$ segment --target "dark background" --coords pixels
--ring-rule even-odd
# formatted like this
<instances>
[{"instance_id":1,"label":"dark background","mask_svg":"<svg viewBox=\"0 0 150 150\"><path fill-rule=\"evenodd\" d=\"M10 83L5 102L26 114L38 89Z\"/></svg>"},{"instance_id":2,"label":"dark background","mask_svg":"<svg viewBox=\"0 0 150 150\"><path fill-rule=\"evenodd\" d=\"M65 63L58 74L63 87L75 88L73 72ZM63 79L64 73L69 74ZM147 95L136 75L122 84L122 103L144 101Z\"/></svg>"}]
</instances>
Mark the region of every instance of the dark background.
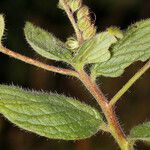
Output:
<instances>
[{"instance_id":1,"label":"dark background","mask_svg":"<svg viewBox=\"0 0 150 150\"><path fill-rule=\"evenodd\" d=\"M55 63L42 58L33 52L26 43L23 34L23 28L26 21L30 21L40 26L53 33L58 37L63 40L74 32L73 30L69 23L69 22L64 13L56 7L58 0L0 0L0 13L5 14L6 22L6 35L3 44L13 50L23 54L51 64L62 66L62 63ZM4 55L0 53L0 84L12 84L21 86L27 88L39 90L41 89L49 91L50 90L54 92L63 93L69 96L73 96L93 106L98 107L95 101L93 103L91 96L78 81L73 79L39 69ZM91 138L86 140L73 142L52 140L46 139L19 129L13 125L1 116L0 119L0 150L74 150L118 150L117 144L114 143L113 138L109 135L99 133ZM92 11L94 11L97 17L96 25L97 25L99 31L105 29L111 25L119 26L123 29L132 23L142 19L150 17L150 0L84 0L90 7ZM149 99L150 97L149 92L150 76L150 72L144 73L144 75L121 99L117 104L116 111L122 126L128 135L130 129L137 124L150 120L150 103ZM102 77L98 79L100 85L108 98L111 98L123 85L128 79L134 75L134 74L144 63L138 62L130 66L120 78L106 78ZM150 150L150 144L143 144L139 142L136 146L137 150Z\"/></svg>"}]
</instances>

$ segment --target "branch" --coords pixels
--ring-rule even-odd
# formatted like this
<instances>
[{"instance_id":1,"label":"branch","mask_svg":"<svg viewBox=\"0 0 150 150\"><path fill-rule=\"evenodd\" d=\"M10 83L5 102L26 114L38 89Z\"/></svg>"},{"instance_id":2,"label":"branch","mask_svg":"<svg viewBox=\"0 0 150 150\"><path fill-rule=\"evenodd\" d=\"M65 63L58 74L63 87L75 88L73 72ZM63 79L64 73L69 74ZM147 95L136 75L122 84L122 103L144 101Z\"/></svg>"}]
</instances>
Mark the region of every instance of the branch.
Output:
<instances>
[{"instance_id":1,"label":"branch","mask_svg":"<svg viewBox=\"0 0 150 150\"><path fill-rule=\"evenodd\" d=\"M111 100L109 104L111 106L115 105L116 103L128 89L142 76L150 67L150 60L135 74L123 87Z\"/></svg>"},{"instance_id":2,"label":"branch","mask_svg":"<svg viewBox=\"0 0 150 150\"><path fill-rule=\"evenodd\" d=\"M73 14L70 9L65 0L60 0L60 2L61 2L64 9L67 14L68 17L75 31L77 39L80 44L83 42L83 38L81 33L74 18Z\"/></svg>"},{"instance_id":3,"label":"branch","mask_svg":"<svg viewBox=\"0 0 150 150\"><path fill-rule=\"evenodd\" d=\"M86 72L83 70L82 70L78 72L79 74L79 78L88 90L93 96L97 101L100 107L101 107L104 114L107 120L110 131L110 132L116 140L120 146L121 149L124 150L129 150L131 145L128 142L126 138L126 136L120 126L116 116L113 110L113 107L109 106L108 102L106 98L100 88L98 88L97 84L92 80L90 76L88 76Z\"/></svg>"},{"instance_id":4,"label":"branch","mask_svg":"<svg viewBox=\"0 0 150 150\"><path fill-rule=\"evenodd\" d=\"M75 76L73 77L78 77L78 73L72 70L60 68L53 66L48 65L36 60L30 58L26 56L24 56L18 53L12 51L2 46L0 46L0 52L1 52L14 58L20 60L24 62L40 68L50 71L61 74L66 75Z\"/></svg>"}]
</instances>

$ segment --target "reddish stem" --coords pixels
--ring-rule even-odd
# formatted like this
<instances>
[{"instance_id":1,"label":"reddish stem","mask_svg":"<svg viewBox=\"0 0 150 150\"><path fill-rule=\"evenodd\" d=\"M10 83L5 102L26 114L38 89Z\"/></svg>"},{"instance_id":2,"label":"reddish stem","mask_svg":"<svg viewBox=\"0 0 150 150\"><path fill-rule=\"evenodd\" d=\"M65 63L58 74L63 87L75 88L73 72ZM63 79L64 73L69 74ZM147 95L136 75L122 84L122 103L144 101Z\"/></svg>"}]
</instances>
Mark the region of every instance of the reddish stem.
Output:
<instances>
[{"instance_id":1,"label":"reddish stem","mask_svg":"<svg viewBox=\"0 0 150 150\"><path fill-rule=\"evenodd\" d=\"M103 112L108 122L109 128L110 128L110 132L114 137L118 143L122 150L129 150L129 145L125 135L123 131L120 126L116 116L113 110L113 107L110 107L110 106L106 98L95 82L92 80L90 76L88 76L86 72L82 70L83 71L79 71L79 77L82 82L93 96L95 98L102 109Z\"/></svg>"},{"instance_id":2,"label":"reddish stem","mask_svg":"<svg viewBox=\"0 0 150 150\"><path fill-rule=\"evenodd\" d=\"M20 60L24 62L35 66L43 69L57 73L63 74L64 75L68 75L78 77L78 73L72 70L60 68L58 67L48 65L36 60L30 58L26 56L24 56L18 53L12 51L2 46L0 46L0 52L1 52L14 58Z\"/></svg>"}]
</instances>

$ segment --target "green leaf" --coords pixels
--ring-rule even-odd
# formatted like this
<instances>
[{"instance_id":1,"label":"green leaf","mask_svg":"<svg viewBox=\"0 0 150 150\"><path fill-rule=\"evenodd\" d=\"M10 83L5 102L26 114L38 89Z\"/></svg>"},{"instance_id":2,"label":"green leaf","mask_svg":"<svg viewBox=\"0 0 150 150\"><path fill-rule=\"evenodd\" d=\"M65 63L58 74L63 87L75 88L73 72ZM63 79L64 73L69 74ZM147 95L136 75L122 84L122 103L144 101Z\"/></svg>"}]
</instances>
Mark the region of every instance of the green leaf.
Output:
<instances>
[{"instance_id":1,"label":"green leaf","mask_svg":"<svg viewBox=\"0 0 150 150\"><path fill-rule=\"evenodd\" d=\"M145 61L150 58L150 19L148 19L136 23L130 26L126 31L124 35L124 38L122 39L118 42L111 48L111 52L112 56L108 61L94 65L94 66L91 71L94 77L99 76L117 77L121 75L124 71L124 69L134 62L139 60L144 61Z\"/></svg>"},{"instance_id":2,"label":"green leaf","mask_svg":"<svg viewBox=\"0 0 150 150\"><path fill-rule=\"evenodd\" d=\"M110 32L106 31L98 34L93 38L91 40L87 41L80 47L73 60L73 62L84 64L97 63L103 62L108 60L109 59L111 55L110 54L109 48L113 43L117 42L117 41L116 37L112 34Z\"/></svg>"},{"instance_id":3,"label":"green leaf","mask_svg":"<svg viewBox=\"0 0 150 150\"><path fill-rule=\"evenodd\" d=\"M101 116L98 111L93 108L82 103L72 98L64 97L66 96L50 93L50 94L38 92L32 92L23 90L17 87L11 87L3 85L0 85L0 111L5 117L18 126L29 131L33 132L46 137L55 139L74 140L87 138L95 134L104 124Z\"/></svg>"},{"instance_id":4,"label":"green leaf","mask_svg":"<svg viewBox=\"0 0 150 150\"><path fill-rule=\"evenodd\" d=\"M129 138L132 140L136 140L149 141L150 143L150 122L146 122L148 123L145 123L141 125L139 125L135 127L131 130Z\"/></svg>"},{"instance_id":5,"label":"green leaf","mask_svg":"<svg viewBox=\"0 0 150 150\"><path fill-rule=\"evenodd\" d=\"M3 15L0 15L0 46L1 44L2 38L4 34L5 27L5 23Z\"/></svg>"},{"instance_id":6,"label":"green leaf","mask_svg":"<svg viewBox=\"0 0 150 150\"><path fill-rule=\"evenodd\" d=\"M42 56L47 58L50 59L58 61L62 61L69 62L72 57L71 52L67 49L65 47L63 43L51 34L38 27L35 26L28 22L28 24L27 22L24 30L25 34L25 36L27 41L36 52Z\"/></svg>"}]
</instances>

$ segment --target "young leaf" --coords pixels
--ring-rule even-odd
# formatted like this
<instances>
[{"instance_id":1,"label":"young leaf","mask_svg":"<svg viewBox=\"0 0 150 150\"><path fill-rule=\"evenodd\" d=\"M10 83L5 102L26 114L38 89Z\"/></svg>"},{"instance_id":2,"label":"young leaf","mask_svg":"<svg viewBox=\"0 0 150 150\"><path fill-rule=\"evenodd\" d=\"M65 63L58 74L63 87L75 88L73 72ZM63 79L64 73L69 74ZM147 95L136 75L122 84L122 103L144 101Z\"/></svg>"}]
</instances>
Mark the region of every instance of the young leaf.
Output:
<instances>
[{"instance_id":1,"label":"young leaf","mask_svg":"<svg viewBox=\"0 0 150 150\"><path fill-rule=\"evenodd\" d=\"M50 93L50 94L38 92L32 92L23 90L16 87L11 87L3 85L0 85L0 111L5 117L18 126L29 131L33 132L46 137L55 139L74 140L87 138L95 134L100 128L104 123L101 116L97 110L78 101L71 98L66 97L62 95L54 94Z\"/></svg>"},{"instance_id":2,"label":"young leaf","mask_svg":"<svg viewBox=\"0 0 150 150\"><path fill-rule=\"evenodd\" d=\"M129 138L132 140L136 140L149 141L150 143L150 122L146 122L148 123L145 123L141 125L139 125L135 127L131 130Z\"/></svg>"},{"instance_id":3,"label":"young leaf","mask_svg":"<svg viewBox=\"0 0 150 150\"><path fill-rule=\"evenodd\" d=\"M62 61L69 62L70 59L72 58L71 53L68 49L66 49L64 45L61 41L57 39L51 34L38 27L35 26L28 22L28 24L27 22L24 30L25 34L25 36L27 41L36 52L42 56L47 58L50 59L58 61Z\"/></svg>"},{"instance_id":4,"label":"young leaf","mask_svg":"<svg viewBox=\"0 0 150 150\"><path fill-rule=\"evenodd\" d=\"M117 77L121 75L124 71L124 69L130 65L132 63L139 60L144 61L145 61L150 58L150 19L148 19L136 23L136 24L131 25L127 30L124 35L124 38L118 42L112 47L111 51L112 57L108 61L94 65L94 66L92 69L92 73L94 77L102 75L104 76L113 77Z\"/></svg>"},{"instance_id":5,"label":"young leaf","mask_svg":"<svg viewBox=\"0 0 150 150\"><path fill-rule=\"evenodd\" d=\"M2 37L4 33L5 25L4 19L3 15L0 15L0 44L1 46Z\"/></svg>"},{"instance_id":6,"label":"young leaf","mask_svg":"<svg viewBox=\"0 0 150 150\"><path fill-rule=\"evenodd\" d=\"M106 61L110 58L111 55L110 54L109 48L113 43L117 42L117 40L115 36L110 33L111 32L105 31L107 32L103 32L98 34L93 38L91 40L87 41L82 45L77 53L74 58L73 61L74 62L83 64L98 63Z\"/></svg>"}]
</instances>

